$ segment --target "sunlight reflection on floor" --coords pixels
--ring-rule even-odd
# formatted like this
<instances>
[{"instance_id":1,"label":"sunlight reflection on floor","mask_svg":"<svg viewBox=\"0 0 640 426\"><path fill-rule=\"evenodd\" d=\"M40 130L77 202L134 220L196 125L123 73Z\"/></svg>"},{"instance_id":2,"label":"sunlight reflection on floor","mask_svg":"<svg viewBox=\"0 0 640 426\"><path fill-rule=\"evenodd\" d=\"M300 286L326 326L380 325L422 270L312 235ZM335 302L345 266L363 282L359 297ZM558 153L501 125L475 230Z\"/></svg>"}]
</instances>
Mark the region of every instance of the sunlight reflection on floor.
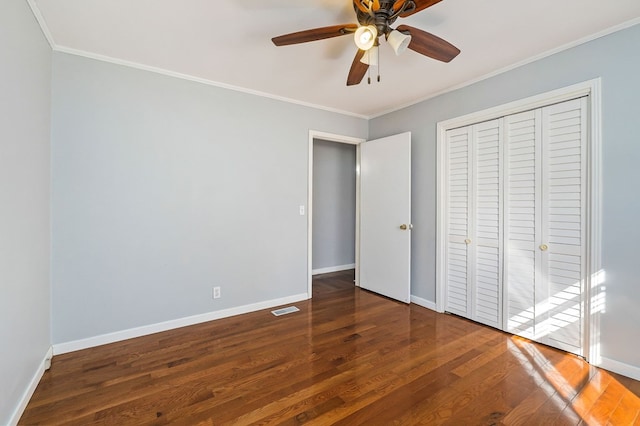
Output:
<instances>
[{"instance_id":1,"label":"sunlight reflection on floor","mask_svg":"<svg viewBox=\"0 0 640 426\"><path fill-rule=\"evenodd\" d=\"M509 350L536 382L546 398L551 400L560 409L566 406L562 414L565 419L576 419L590 425L630 425L640 416L640 398L627 389L608 372L590 365L578 357L569 355L565 356L555 365L532 343L525 339L514 336L508 344ZM512 420L517 423L517 419L524 414L514 411L505 421ZM531 399L541 400L540 396L532 394Z\"/></svg>"}]
</instances>

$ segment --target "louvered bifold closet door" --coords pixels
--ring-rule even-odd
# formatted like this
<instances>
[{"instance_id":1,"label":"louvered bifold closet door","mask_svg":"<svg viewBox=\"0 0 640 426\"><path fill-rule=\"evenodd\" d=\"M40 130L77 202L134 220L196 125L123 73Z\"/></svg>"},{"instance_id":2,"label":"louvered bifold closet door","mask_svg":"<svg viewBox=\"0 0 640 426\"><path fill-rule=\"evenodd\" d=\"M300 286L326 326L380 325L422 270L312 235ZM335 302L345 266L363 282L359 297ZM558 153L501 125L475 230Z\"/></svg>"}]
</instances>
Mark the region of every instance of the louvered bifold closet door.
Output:
<instances>
[{"instance_id":1,"label":"louvered bifold closet door","mask_svg":"<svg viewBox=\"0 0 640 426\"><path fill-rule=\"evenodd\" d=\"M461 316L470 317L471 313L471 290L468 284L469 259L466 242L469 232L469 221L468 214L471 203L470 195L472 174L470 170L471 154L471 129L467 128L448 130L446 137L446 186L447 202L446 233L446 247L445 251L446 261L445 285L446 293L445 299L446 303L445 310Z\"/></svg>"},{"instance_id":2,"label":"louvered bifold closet door","mask_svg":"<svg viewBox=\"0 0 640 426\"><path fill-rule=\"evenodd\" d=\"M541 110L538 109L505 117L505 140L504 144L505 168L505 238L504 277L505 283L504 330L531 339L536 339L536 286L541 284L540 267L541 252L537 249L541 239L541 179L540 175L541 163Z\"/></svg>"},{"instance_id":3,"label":"louvered bifold closet door","mask_svg":"<svg viewBox=\"0 0 640 426\"><path fill-rule=\"evenodd\" d=\"M505 242L504 271L505 283L504 330L577 354L581 356L584 318L583 293L583 280L585 275L586 175L586 98L564 102L540 109L505 117Z\"/></svg>"},{"instance_id":4,"label":"louvered bifold closet door","mask_svg":"<svg viewBox=\"0 0 640 426\"><path fill-rule=\"evenodd\" d=\"M470 212L470 224L469 251L472 268L470 276L472 284L472 319L493 327L502 328L502 241L503 237L502 212L502 169L501 152L503 119L498 119L474 125L472 134L473 148L473 160L472 173L474 185L472 192L473 200Z\"/></svg>"},{"instance_id":5,"label":"louvered bifold closet door","mask_svg":"<svg viewBox=\"0 0 640 426\"><path fill-rule=\"evenodd\" d=\"M447 231L446 250L446 311L498 328L502 327L502 166L501 156L502 119L448 131L446 140L447 200L446 227Z\"/></svg>"},{"instance_id":6,"label":"louvered bifold closet door","mask_svg":"<svg viewBox=\"0 0 640 426\"><path fill-rule=\"evenodd\" d=\"M587 98L582 98L542 108L542 215L541 268L545 285L537 289L537 303L545 307L536 320L542 325L536 334L541 334L540 342L578 354L582 354L582 342L584 311L583 300L586 251L586 182Z\"/></svg>"}]
</instances>

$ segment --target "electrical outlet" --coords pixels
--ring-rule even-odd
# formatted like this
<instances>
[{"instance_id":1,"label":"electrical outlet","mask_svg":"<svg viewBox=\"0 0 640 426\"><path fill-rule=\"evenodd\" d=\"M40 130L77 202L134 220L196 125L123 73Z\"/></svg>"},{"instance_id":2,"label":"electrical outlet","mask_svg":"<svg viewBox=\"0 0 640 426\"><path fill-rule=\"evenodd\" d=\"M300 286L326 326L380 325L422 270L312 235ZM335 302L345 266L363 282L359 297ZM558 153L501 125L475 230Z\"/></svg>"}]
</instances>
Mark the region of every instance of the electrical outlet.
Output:
<instances>
[{"instance_id":1,"label":"electrical outlet","mask_svg":"<svg viewBox=\"0 0 640 426\"><path fill-rule=\"evenodd\" d=\"M221 288L219 287L214 287L213 290L213 299L216 299L221 298Z\"/></svg>"}]
</instances>

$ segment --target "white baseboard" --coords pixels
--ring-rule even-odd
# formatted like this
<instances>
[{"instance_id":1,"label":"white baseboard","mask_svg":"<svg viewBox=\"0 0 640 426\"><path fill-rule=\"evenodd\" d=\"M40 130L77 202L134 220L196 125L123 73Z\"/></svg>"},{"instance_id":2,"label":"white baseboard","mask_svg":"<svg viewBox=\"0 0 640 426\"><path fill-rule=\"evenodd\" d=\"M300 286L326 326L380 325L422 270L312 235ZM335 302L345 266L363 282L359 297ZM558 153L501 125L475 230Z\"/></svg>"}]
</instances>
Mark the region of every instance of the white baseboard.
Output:
<instances>
[{"instance_id":1,"label":"white baseboard","mask_svg":"<svg viewBox=\"0 0 640 426\"><path fill-rule=\"evenodd\" d=\"M300 301L309 299L309 295L305 293L296 295L223 310L211 312L134 328L105 334L73 341L55 344L53 346L53 354L57 355L89 348L147 335L210 321L271 308Z\"/></svg>"},{"instance_id":2,"label":"white baseboard","mask_svg":"<svg viewBox=\"0 0 640 426\"><path fill-rule=\"evenodd\" d=\"M353 264L340 265L336 266L323 268L315 269L312 270L312 275L315 275L328 273L342 271L351 269L355 269L355 263Z\"/></svg>"},{"instance_id":3,"label":"white baseboard","mask_svg":"<svg viewBox=\"0 0 640 426\"><path fill-rule=\"evenodd\" d=\"M416 296L412 295L410 301L411 299L411 302L428 309L435 311L437 311L436 307L436 303Z\"/></svg>"},{"instance_id":4,"label":"white baseboard","mask_svg":"<svg viewBox=\"0 0 640 426\"><path fill-rule=\"evenodd\" d=\"M640 380L640 367L631 365L618 361L604 357L602 357L600 363L598 367L629 377L636 380Z\"/></svg>"},{"instance_id":5,"label":"white baseboard","mask_svg":"<svg viewBox=\"0 0 640 426\"><path fill-rule=\"evenodd\" d=\"M42 361L39 365L30 382L27 388L24 392L19 402L9 420L8 425L13 426L17 425L26 407L37 387L53 355L53 348L50 346Z\"/></svg>"}]
</instances>

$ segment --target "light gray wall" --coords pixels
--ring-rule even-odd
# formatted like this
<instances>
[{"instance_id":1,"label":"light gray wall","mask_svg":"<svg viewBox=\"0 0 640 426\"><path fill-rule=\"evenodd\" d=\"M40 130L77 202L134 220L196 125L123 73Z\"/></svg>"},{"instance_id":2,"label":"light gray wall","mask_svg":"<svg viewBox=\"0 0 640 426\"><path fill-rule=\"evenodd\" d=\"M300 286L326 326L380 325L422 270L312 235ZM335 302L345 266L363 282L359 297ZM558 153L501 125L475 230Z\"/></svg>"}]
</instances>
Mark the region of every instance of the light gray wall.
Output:
<instances>
[{"instance_id":1,"label":"light gray wall","mask_svg":"<svg viewBox=\"0 0 640 426\"><path fill-rule=\"evenodd\" d=\"M604 357L640 368L640 342L637 337L640 327L640 293L638 285L640 274L637 244L640 239L640 198L636 192L640 181L640 128L637 123L640 116L640 57L637 53L640 46L640 24L630 28L579 46L461 89L372 120L370 124L370 137L375 138L407 131L412 131L413 169L413 220L415 225L412 246L412 294L435 302L436 173L436 123L441 121L602 76L603 107L603 268L606 272L606 313L602 316L601 337L601 350Z\"/></svg>"},{"instance_id":2,"label":"light gray wall","mask_svg":"<svg viewBox=\"0 0 640 426\"><path fill-rule=\"evenodd\" d=\"M366 138L368 121L115 65L55 52L53 66L52 193L53 258L52 262L53 320L53 342L60 343L203 313L307 293L307 217L299 215L299 205L306 205L308 143L309 129ZM212 300L212 286L221 286L222 299Z\"/></svg>"},{"instance_id":3,"label":"light gray wall","mask_svg":"<svg viewBox=\"0 0 640 426\"><path fill-rule=\"evenodd\" d=\"M4 0L0 4L0 106L0 240L0 424L7 424L50 348L50 246L49 184L50 160L49 137L50 133L51 49L42 34L26 2L22 0Z\"/></svg>"},{"instance_id":4,"label":"light gray wall","mask_svg":"<svg viewBox=\"0 0 640 426\"><path fill-rule=\"evenodd\" d=\"M314 140L313 164L313 235L312 258L313 269L325 268L353 264L355 260L355 225L356 203L356 146L348 144L319 140Z\"/></svg>"}]
</instances>

